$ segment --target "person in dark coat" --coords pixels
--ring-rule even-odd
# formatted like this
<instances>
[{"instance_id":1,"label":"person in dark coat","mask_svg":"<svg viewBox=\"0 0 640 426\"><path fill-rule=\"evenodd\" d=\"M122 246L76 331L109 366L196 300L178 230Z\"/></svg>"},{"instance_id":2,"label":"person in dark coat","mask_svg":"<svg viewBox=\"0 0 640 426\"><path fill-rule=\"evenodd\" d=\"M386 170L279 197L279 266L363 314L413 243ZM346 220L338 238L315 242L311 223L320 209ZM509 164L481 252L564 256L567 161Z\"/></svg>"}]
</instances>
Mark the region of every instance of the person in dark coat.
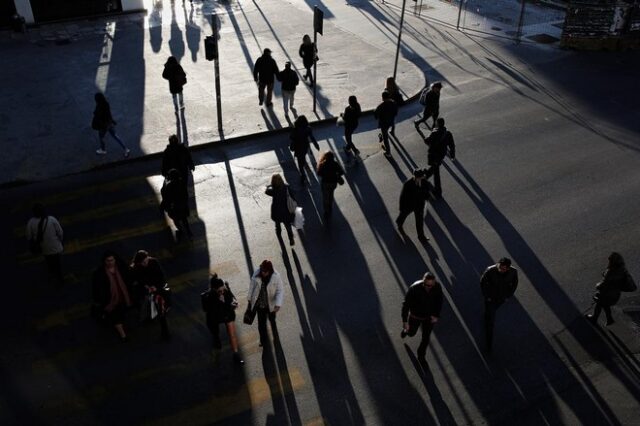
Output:
<instances>
[{"instance_id":1,"label":"person in dark coat","mask_svg":"<svg viewBox=\"0 0 640 426\"><path fill-rule=\"evenodd\" d=\"M267 48L263 50L263 55L255 62L253 71L254 81L258 83L258 89L259 105L262 105L265 100L265 87L267 92L266 97L266 106L268 107L272 106L272 99L274 83L279 74L279 69L275 61L271 56L271 50Z\"/></svg>"},{"instance_id":2,"label":"person in dark coat","mask_svg":"<svg viewBox=\"0 0 640 426\"><path fill-rule=\"evenodd\" d=\"M309 150L310 143L313 143L315 147L319 150L319 146L313 134L305 115L300 115L294 123L294 127L290 135L290 148L297 160L299 171L301 176L300 180L302 184L306 181L305 170L307 166L306 160L306 156Z\"/></svg>"},{"instance_id":3,"label":"person in dark coat","mask_svg":"<svg viewBox=\"0 0 640 426\"><path fill-rule=\"evenodd\" d=\"M398 108L403 105L404 101L401 93L399 88L396 83L394 77L388 77L385 82L385 87L384 91L388 92L390 94L391 98ZM395 135L395 116L394 118L394 122L389 131L390 135Z\"/></svg>"},{"instance_id":4,"label":"person in dark coat","mask_svg":"<svg viewBox=\"0 0 640 426\"><path fill-rule=\"evenodd\" d=\"M186 185L188 183L189 171L195 171L195 165L193 161L188 147L181 143L177 135L172 135L168 138L169 142L163 153L161 172L165 179L171 169L176 169L180 174L181 178Z\"/></svg>"},{"instance_id":5,"label":"person in dark coat","mask_svg":"<svg viewBox=\"0 0 640 426\"><path fill-rule=\"evenodd\" d=\"M389 129L393 126L398 110L396 103L392 99L390 93L384 91L382 94L382 103L379 104L374 113L374 117L378 122L378 126L380 130L379 140L383 145L384 155L387 157L391 157L389 141Z\"/></svg>"},{"instance_id":6,"label":"person in dark coat","mask_svg":"<svg viewBox=\"0 0 640 426\"><path fill-rule=\"evenodd\" d=\"M442 193L440 171L440 167L448 153L451 160L455 161L456 152L455 147L455 143L452 135L445 126L445 122L443 118L436 119L436 126L427 138L419 129L418 131L428 148L428 163L430 167L427 172L427 178L434 176L434 195L436 199L442 199Z\"/></svg>"},{"instance_id":7,"label":"person in dark coat","mask_svg":"<svg viewBox=\"0 0 640 426\"><path fill-rule=\"evenodd\" d=\"M295 199L289 186L284 181L281 175L277 173L272 175L271 182L265 190L265 194L272 197L271 212L271 218L274 222L277 235L280 237L282 229L280 225L284 224L291 246L295 244L292 228L292 224L296 207L291 203L295 204Z\"/></svg>"},{"instance_id":8,"label":"person in dark coat","mask_svg":"<svg viewBox=\"0 0 640 426\"><path fill-rule=\"evenodd\" d=\"M409 178L403 185L400 197L399 206L400 212L396 220L398 230L402 235L406 235L403 228L404 221L412 212L415 217L417 234L420 241L425 242L429 240L424 234L424 209L429 193L428 185L426 181L426 171L422 169L416 169L413 173L413 177Z\"/></svg>"},{"instance_id":9,"label":"person in dark coat","mask_svg":"<svg viewBox=\"0 0 640 426\"><path fill-rule=\"evenodd\" d=\"M172 95L175 111L177 115L179 109L181 110L185 108L183 97L183 87L187 82L186 74L176 58L172 56L170 56L164 66L164 70L161 76L165 79L168 80L170 92Z\"/></svg>"},{"instance_id":10,"label":"person in dark coat","mask_svg":"<svg viewBox=\"0 0 640 426\"><path fill-rule=\"evenodd\" d=\"M281 82L281 86L283 101L283 105L285 114L288 114L290 106L293 110L294 102L294 98L296 87L299 83L299 79L297 73L291 69L291 62L286 61L284 70L280 73L279 78Z\"/></svg>"},{"instance_id":11,"label":"person in dark coat","mask_svg":"<svg viewBox=\"0 0 640 426\"><path fill-rule=\"evenodd\" d=\"M427 90L424 99L425 99L424 103L423 116L422 118L414 121L415 128L419 130L420 123L425 123L425 124L429 130L433 129L427 123L428 118L433 118L433 124L434 126L439 115L439 105L440 93L442 86L441 82L436 82L431 84Z\"/></svg>"},{"instance_id":12,"label":"person in dark coat","mask_svg":"<svg viewBox=\"0 0 640 426\"><path fill-rule=\"evenodd\" d=\"M617 303L621 295L621 291L625 285L628 273L623 257L618 252L612 252L608 258L608 263L607 267L602 274L603 278L596 286L596 292L592 299L596 302L593 314L585 315L593 324L597 324L597 320L604 309L607 326L614 324L614 320L611 311L611 307Z\"/></svg>"},{"instance_id":13,"label":"person in dark coat","mask_svg":"<svg viewBox=\"0 0 640 426\"><path fill-rule=\"evenodd\" d=\"M481 277L480 284L485 303L485 313L484 317L485 327L485 334L487 350L491 352L492 348L494 324L497 309L508 299L514 295L518 285L518 273L516 269L511 266L511 260L503 256L495 265L493 265L487 268Z\"/></svg>"},{"instance_id":14,"label":"person in dark coat","mask_svg":"<svg viewBox=\"0 0 640 426\"><path fill-rule=\"evenodd\" d=\"M417 351L419 362L426 363L426 351L434 324L439 321L443 300L443 293L440 283L436 281L435 277L432 273L426 272L422 279L413 283L406 294L402 307L402 319L403 325L401 333L401 338L408 336L412 337L416 334L419 327L422 326L422 336L420 344Z\"/></svg>"},{"instance_id":15,"label":"person in dark coat","mask_svg":"<svg viewBox=\"0 0 640 426\"><path fill-rule=\"evenodd\" d=\"M317 53L317 49L316 45L312 42L309 35L305 34L301 45L299 49L299 55L303 60L303 64L306 70L306 72L303 77L305 81L309 78L309 83L312 88L314 85L314 77L311 70L315 63L318 59Z\"/></svg>"},{"instance_id":16,"label":"person in dark coat","mask_svg":"<svg viewBox=\"0 0 640 426\"><path fill-rule=\"evenodd\" d=\"M353 155L358 156L360 152L353 143L352 136L359 124L359 118L362 112L356 96L351 95L348 99L348 104L341 116L344 121L344 132L346 143L344 150L349 160Z\"/></svg>"},{"instance_id":17,"label":"person in dark coat","mask_svg":"<svg viewBox=\"0 0 640 426\"><path fill-rule=\"evenodd\" d=\"M108 132L124 150L124 156L128 158L130 151L121 139L116 133L115 128L116 123L112 116L109 103L108 103L103 93L96 93L94 97L96 105L93 115L92 126L93 129L98 131L100 148L96 150L96 154L100 155L104 155L107 153L104 138Z\"/></svg>"},{"instance_id":18,"label":"person in dark coat","mask_svg":"<svg viewBox=\"0 0 640 426\"><path fill-rule=\"evenodd\" d=\"M189 206L189 196L187 187L181 179L180 172L176 169L171 169L168 173L165 183L161 190L162 199L161 204L162 209L167 212L168 216L172 219L177 229L176 238L179 242L185 234L192 240L193 235L189 226L188 217L190 213Z\"/></svg>"},{"instance_id":19,"label":"person in dark coat","mask_svg":"<svg viewBox=\"0 0 640 426\"><path fill-rule=\"evenodd\" d=\"M334 196L334 192L338 184L342 185L344 182L343 176L344 172L341 166L335 159L335 157L332 151L326 151L321 157L317 169L317 173L321 180L322 197L323 201L324 218L327 222L331 219Z\"/></svg>"},{"instance_id":20,"label":"person in dark coat","mask_svg":"<svg viewBox=\"0 0 640 426\"><path fill-rule=\"evenodd\" d=\"M170 339L170 335L167 322L166 315L170 307L164 296L164 290L167 283L164 272L158 260L150 256L148 252L144 250L138 250L132 261L131 266L134 280L137 284L138 293L138 299L142 300L151 296L151 303L155 303L161 328L161 337L166 340Z\"/></svg>"},{"instance_id":21,"label":"person in dark coat","mask_svg":"<svg viewBox=\"0 0 640 426\"><path fill-rule=\"evenodd\" d=\"M206 323L212 337L215 356L217 358L222 347L219 328L219 324L225 324L229 338L234 360L238 364L242 365L244 362L239 354L239 350L235 327L236 311L238 303L230 288L228 283L217 277L217 274L213 274L210 280L210 286L209 290L201 294L202 307L206 315Z\"/></svg>"},{"instance_id":22,"label":"person in dark coat","mask_svg":"<svg viewBox=\"0 0 640 426\"><path fill-rule=\"evenodd\" d=\"M133 305L134 300L131 295L132 281L132 277L128 265L123 261L112 251L106 251L103 256L101 265L93 272L92 281L92 289L94 308L94 313L104 320L108 323L114 326L121 340L126 341L127 336L123 326L125 313L128 308Z\"/></svg>"}]
</instances>

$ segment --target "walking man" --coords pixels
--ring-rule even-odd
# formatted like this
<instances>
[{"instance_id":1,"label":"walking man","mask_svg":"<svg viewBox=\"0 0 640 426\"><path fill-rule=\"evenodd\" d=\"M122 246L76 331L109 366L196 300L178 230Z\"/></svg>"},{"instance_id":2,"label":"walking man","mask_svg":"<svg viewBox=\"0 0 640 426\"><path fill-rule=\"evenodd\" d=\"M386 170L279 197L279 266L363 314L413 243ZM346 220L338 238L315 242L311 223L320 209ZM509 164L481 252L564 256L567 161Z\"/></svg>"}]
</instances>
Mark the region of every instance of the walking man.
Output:
<instances>
[{"instance_id":1,"label":"walking man","mask_svg":"<svg viewBox=\"0 0 640 426\"><path fill-rule=\"evenodd\" d=\"M429 193L428 186L426 180L426 171L423 169L416 169L413 173L413 177L409 178L403 185L400 197L400 212L396 220L397 228L401 235L406 235L403 228L404 221L412 213L414 213L418 238L421 242L425 243L429 240L424 234L424 209Z\"/></svg>"},{"instance_id":2,"label":"walking man","mask_svg":"<svg viewBox=\"0 0 640 426\"><path fill-rule=\"evenodd\" d=\"M414 121L414 124L417 130L419 130L420 123L424 123L430 131L433 128L428 125L427 121L428 117L433 119L433 124L434 126L439 115L439 107L440 91L443 85L439 82L431 84L428 88L424 89L419 98L420 103L424 106L422 118Z\"/></svg>"},{"instance_id":3,"label":"walking man","mask_svg":"<svg viewBox=\"0 0 640 426\"><path fill-rule=\"evenodd\" d=\"M393 101L389 92L385 91L382 94L382 103L379 104L374 113L374 117L378 120L378 126L380 130L379 137L379 142L383 144L384 155L388 158L391 157L389 141L389 130L394 124L398 109L397 104Z\"/></svg>"},{"instance_id":4,"label":"walking man","mask_svg":"<svg viewBox=\"0 0 640 426\"><path fill-rule=\"evenodd\" d=\"M193 161L189 150L187 146L180 142L178 136L174 134L168 138L169 143L166 147L163 153L161 171L162 174L166 179L171 169L176 169L180 174L180 176L184 184L187 185L189 181L189 171L195 171L195 165Z\"/></svg>"},{"instance_id":5,"label":"walking man","mask_svg":"<svg viewBox=\"0 0 640 426\"><path fill-rule=\"evenodd\" d=\"M294 96L296 87L299 83L299 79L297 73L291 69L291 62L287 61L284 69L280 74L279 78L281 82L281 86L283 101L285 115L289 115L288 114L290 106L293 110L294 100Z\"/></svg>"},{"instance_id":6,"label":"walking man","mask_svg":"<svg viewBox=\"0 0 640 426\"><path fill-rule=\"evenodd\" d=\"M436 199L442 199L442 192L440 174L440 167L448 152L448 154L452 161L455 161L455 143L452 135L445 126L445 122L443 118L438 118L436 122L436 126L428 137L425 138L424 134L419 129L418 131L424 140L425 144L428 145L428 163L430 167L427 172L427 178L434 176L434 195Z\"/></svg>"},{"instance_id":7,"label":"walking man","mask_svg":"<svg viewBox=\"0 0 640 426\"><path fill-rule=\"evenodd\" d=\"M255 63L253 71L254 81L258 82L258 89L259 105L262 105L265 101L265 87L267 92L266 97L266 106L268 107L272 106L272 99L274 82L279 73L278 67L275 61L271 56L271 50L267 48L263 50L263 54Z\"/></svg>"},{"instance_id":8,"label":"walking man","mask_svg":"<svg viewBox=\"0 0 640 426\"><path fill-rule=\"evenodd\" d=\"M28 222L26 228L26 236L33 254L43 254L47 265L49 280L59 287L63 286L63 277L61 265L61 255L63 251L63 230L56 218L46 214L45 207L41 204L37 204L33 206L33 216Z\"/></svg>"},{"instance_id":9,"label":"walking man","mask_svg":"<svg viewBox=\"0 0 640 426\"><path fill-rule=\"evenodd\" d=\"M485 334L487 349L490 353L492 351L493 333L496 311L504 302L514 294L518 284L518 274L516 269L511 266L511 259L504 257L499 260L497 264L488 267L481 277L480 285L485 302L485 313L484 317L485 325Z\"/></svg>"},{"instance_id":10,"label":"walking man","mask_svg":"<svg viewBox=\"0 0 640 426\"><path fill-rule=\"evenodd\" d=\"M419 362L426 363L425 355L429 340L434 324L438 322L440 315L443 299L443 294L441 286L436 280L432 273L427 272L422 279L412 284L405 297L402 308L402 316L403 326L401 334L401 338L408 336L412 337L416 334L419 327L422 326L422 338L417 351Z\"/></svg>"}]
</instances>

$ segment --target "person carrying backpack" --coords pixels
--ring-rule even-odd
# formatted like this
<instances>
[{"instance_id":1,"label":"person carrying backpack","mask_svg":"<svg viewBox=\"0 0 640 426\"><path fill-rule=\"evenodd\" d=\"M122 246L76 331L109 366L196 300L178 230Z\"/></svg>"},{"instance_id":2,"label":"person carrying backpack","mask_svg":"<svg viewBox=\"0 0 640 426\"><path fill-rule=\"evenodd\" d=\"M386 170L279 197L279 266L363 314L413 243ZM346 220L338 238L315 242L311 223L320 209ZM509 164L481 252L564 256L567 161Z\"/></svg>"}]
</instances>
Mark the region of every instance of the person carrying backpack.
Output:
<instances>
[{"instance_id":1,"label":"person carrying backpack","mask_svg":"<svg viewBox=\"0 0 640 426\"><path fill-rule=\"evenodd\" d=\"M423 89L420 96L419 101L424 108L422 118L414 121L414 125L418 131L420 123L424 123L430 131L436 123L436 121L439 115L439 106L440 92L443 85L439 82L431 84L428 88ZM427 122L428 118L432 118L434 123L430 127Z\"/></svg>"},{"instance_id":2,"label":"person carrying backpack","mask_svg":"<svg viewBox=\"0 0 640 426\"><path fill-rule=\"evenodd\" d=\"M608 258L608 263L607 267L602 274L603 278L596 286L596 292L593 297L595 304L594 310L592 314L587 314L586 317L592 324L596 325L600 314L604 310L606 318L606 326L612 325L615 322L612 316L611 307L617 303L620 298L621 291L635 291L637 287L633 279L626 268L624 259L618 252L612 252Z\"/></svg>"}]
</instances>

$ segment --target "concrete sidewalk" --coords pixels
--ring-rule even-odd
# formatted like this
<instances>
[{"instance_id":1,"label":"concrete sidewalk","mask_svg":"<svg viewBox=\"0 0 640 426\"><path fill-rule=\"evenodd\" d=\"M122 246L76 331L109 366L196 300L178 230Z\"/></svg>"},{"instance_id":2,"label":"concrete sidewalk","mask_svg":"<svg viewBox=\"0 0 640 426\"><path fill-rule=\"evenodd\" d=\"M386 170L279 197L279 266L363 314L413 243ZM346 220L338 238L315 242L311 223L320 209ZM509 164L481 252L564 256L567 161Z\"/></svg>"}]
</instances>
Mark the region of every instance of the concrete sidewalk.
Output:
<instances>
[{"instance_id":1,"label":"concrete sidewalk","mask_svg":"<svg viewBox=\"0 0 640 426\"><path fill-rule=\"evenodd\" d=\"M297 52L303 35L312 32L312 10L277 2L218 2L185 2L149 1L149 15L137 14L72 23L47 25L31 30L23 39L3 33L0 45L5 64L0 71L0 80L4 82L0 113L0 137L5 143L5 156L0 174L0 184L43 179L86 170L123 159L122 151L110 136L106 136L108 155L98 157L94 152L98 145L97 135L90 126L94 106L93 93L103 90L110 102L119 135L131 149L133 157L163 151L170 134L177 133L190 146L249 135L289 126L291 118L284 116L278 83L273 108L259 107L252 72L253 64L264 48L269 47L280 67L289 59L301 74L302 64ZM394 52L372 45L356 34L335 26L330 19L324 19L324 36L318 36L318 113L312 112L312 90L302 79L296 93L297 114L305 114L312 122L337 116L346 106L348 96L356 94L364 110L374 108L379 101L386 77L393 73ZM204 59L203 38L211 33L209 18L214 11L218 15L220 26L220 59L223 135L217 131L213 63ZM175 114L167 82L161 78L164 63L169 55L177 57L189 76L184 91L186 110L181 118ZM401 57L398 67L398 84L407 96L416 95L425 84L424 71Z\"/></svg>"}]
</instances>

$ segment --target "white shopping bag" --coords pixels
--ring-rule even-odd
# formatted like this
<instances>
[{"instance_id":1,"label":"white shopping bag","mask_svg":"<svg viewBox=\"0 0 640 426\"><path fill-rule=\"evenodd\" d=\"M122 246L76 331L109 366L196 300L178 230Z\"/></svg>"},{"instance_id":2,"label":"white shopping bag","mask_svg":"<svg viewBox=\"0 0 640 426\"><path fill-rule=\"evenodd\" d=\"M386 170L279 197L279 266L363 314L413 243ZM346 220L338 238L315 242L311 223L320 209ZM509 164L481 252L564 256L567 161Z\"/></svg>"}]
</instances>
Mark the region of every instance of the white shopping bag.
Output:
<instances>
[{"instance_id":1,"label":"white shopping bag","mask_svg":"<svg viewBox=\"0 0 640 426\"><path fill-rule=\"evenodd\" d=\"M293 224L296 229L301 230L303 229L304 225L304 219L305 221L302 211L302 207L296 207L294 219Z\"/></svg>"},{"instance_id":2,"label":"white shopping bag","mask_svg":"<svg viewBox=\"0 0 640 426\"><path fill-rule=\"evenodd\" d=\"M158 312L157 307L152 295L150 295L148 296L150 303L150 318L153 319L158 315Z\"/></svg>"}]
</instances>

